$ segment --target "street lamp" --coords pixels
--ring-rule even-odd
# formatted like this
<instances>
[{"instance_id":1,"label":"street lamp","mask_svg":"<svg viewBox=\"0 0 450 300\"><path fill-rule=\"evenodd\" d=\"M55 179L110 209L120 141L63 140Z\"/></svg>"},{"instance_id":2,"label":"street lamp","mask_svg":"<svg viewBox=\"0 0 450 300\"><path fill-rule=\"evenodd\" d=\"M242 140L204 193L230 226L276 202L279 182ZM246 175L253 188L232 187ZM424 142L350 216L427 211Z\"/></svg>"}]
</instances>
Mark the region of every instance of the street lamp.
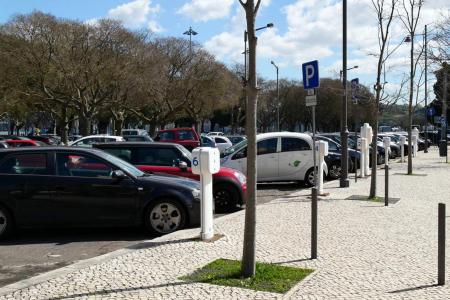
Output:
<instances>
[{"instance_id":1,"label":"street lamp","mask_svg":"<svg viewBox=\"0 0 450 300\"><path fill-rule=\"evenodd\" d=\"M356 65L352 67L347 69L347 71L354 69L356 69L360 66ZM343 71L341 69L340 72L340 81L342 82Z\"/></svg>"},{"instance_id":2,"label":"street lamp","mask_svg":"<svg viewBox=\"0 0 450 300\"><path fill-rule=\"evenodd\" d=\"M192 29L192 27L189 27L189 30L184 32L183 34L185 35L189 35L189 42L190 56L192 56L192 35L194 35L194 36L198 34L197 32Z\"/></svg>"},{"instance_id":3,"label":"street lamp","mask_svg":"<svg viewBox=\"0 0 450 300\"><path fill-rule=\"evenodd\" d=\"M246 29L244 32L244 52L241 54L244 54L244 75L245 83L247 80L247 54L249 50L247 50L247 46L248 34ZM275 27L273 23L269 23L265 25L267 26L260 27L255 29L255 31L258 31L263 29Z\"/></svg>"},{"instance_id":4,"label":"street lamp","mask_svg":"<svg viewBox=\"0 0 450 300\"><path fill-rule=\"evenodd\" d=\"M279 98L279 68L272 60L271 63L276 69L276 80L277 98L277 130L279 133L280 129L280 122L279 105L280 107Z\"/></svg>"},{"instance_id":5,"label":"street lamp","mask_svg":"<svg viewBox=\"0 0 450 300\"><path fill-rule=\"evenodd\" d=\"M347 65L347 0L343 0L343 53L342 51L343 57L342 77L343 87L343 92L341 118L341 133L340 133L342 145L341 165L342 171L340 181L340 188L349 187L348 172L348 133L349 135L347 124Z\"/></svg>"}]
</instances>

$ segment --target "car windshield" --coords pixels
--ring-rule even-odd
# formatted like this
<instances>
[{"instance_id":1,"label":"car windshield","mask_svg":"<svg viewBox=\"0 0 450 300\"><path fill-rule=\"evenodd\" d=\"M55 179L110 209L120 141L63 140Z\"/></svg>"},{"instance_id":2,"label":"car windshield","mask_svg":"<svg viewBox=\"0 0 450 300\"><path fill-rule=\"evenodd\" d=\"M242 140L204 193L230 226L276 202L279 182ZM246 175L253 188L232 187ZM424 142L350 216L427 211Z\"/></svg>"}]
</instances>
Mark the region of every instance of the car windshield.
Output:
<instances>
[{"instance_id":1,"label":"car windshield","mask_svg":"<svg viewBox=\"0 0 450 300\"><path fill-rule=\"evenodd\" d=\"M247 145L247 140L242 140L242 141L228 148L223 152L223 156L227 156L235 152L240 149L244 146Z\"/></svg>"},{"instance_id":2,"label":"car windshield","mask_svg":"<svg viewBox=\"0 0 450 300\"><path fill-rule=\"evenodd\" d=\"M192 160L191 156L191 152L189 152L186 148L182 146L178 146L178 149L190 160Z\"/></svg>"},{"instance_id":3,"label":"car windshield","mask_svg":"<svg viewBox=\"0 0 450 300\"><path fill-rule=\"evenodd\" d=\"M144 176L146 174L132 165L125 161L117 157L105 152L104 154L103 152L104 157L109 161L118 166L125 171L133 176L138 177Z\"/></svg>"}]
</instances>

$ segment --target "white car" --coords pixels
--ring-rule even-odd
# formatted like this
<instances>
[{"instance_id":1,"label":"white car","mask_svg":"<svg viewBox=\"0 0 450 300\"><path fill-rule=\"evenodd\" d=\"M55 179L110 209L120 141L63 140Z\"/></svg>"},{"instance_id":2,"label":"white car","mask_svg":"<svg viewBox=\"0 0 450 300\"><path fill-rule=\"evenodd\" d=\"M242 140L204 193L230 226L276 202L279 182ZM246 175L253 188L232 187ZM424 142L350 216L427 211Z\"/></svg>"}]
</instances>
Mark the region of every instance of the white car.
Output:
<instances>
[{"instance_id":1,"label":"white car","mask_svg":"<svg viewBox=\"0 0 450 300\"><path fill-rule=\"evenodd\" d=\"M92 145L97 143L114 142L125 141L125 139L121 136L100 135L93 135L89 136L83 137L70 143L69 142L69 146L86 147L92 147Z\"/></svg>"},{"instance_id":2,"label":"white car","mask_svg":"<svg viewBox=\"0 0 450 300\"><path fill-rule=\"evenodd\" d=\"M222 132L210 132L205 135L209 136L224 136L224 133Z\"/></svg>"},{"instance_id":3,"label":"white car","mask_svg":"<svg viewBox=\"0 0 450 300\"><path fill-rule=\"evenodd\" d=\"M277 132L273 133L266 133L257 135L257 182L285 181L303 181L310 186L314 184L313 150L313 143L312 139L308 134L289 132ZM222 166L233 168L238 170L245 174L247 173L247 141L245 140L224 151L224 156L221 161ZM329 174L325 161L323 164L325 175Z\"/></svg>"},{"instance_id":4,"label":"white car","mask_svg":"<svg viewBox=\"0 0 450 300\"><path fill-rule=\"evenodd\" d=\"M227 149L232 146L232 143L227 137L223 136L207 136L210 138L214 140L216 144L217 147L221 153Z\"/></svg>"}]
</instances>

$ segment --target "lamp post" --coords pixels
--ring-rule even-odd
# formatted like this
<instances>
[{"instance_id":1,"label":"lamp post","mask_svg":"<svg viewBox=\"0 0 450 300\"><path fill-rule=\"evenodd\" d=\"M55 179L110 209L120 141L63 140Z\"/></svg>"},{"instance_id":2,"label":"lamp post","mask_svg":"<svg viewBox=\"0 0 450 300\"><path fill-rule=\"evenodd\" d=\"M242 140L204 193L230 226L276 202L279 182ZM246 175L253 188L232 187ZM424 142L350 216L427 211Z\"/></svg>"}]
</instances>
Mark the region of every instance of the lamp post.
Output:
<instances>
[{"instance_id":1,"label":"lamp post","mask_svg":"<svg viewBox=\"0 0 450 300\"><path fill-rule=\"evenodd\" d=\"M244 54L244 69L245 67L244 74L245 74L244 77L245 81L247 81L247 54L249 50L247 48L248 34L246 29L244 32L244 52L241 54ZM274 25L273 23L269 23L265 25L267 26L260 27L255 29L255 32L260 30L268 28L272 28Z\"/></svg>"},{"instance_id":2,"label":"lamp post","mask_svg":"<svg viewBox=\"0 0 450 300\"><path fill-rule=\"evenodd\" d=\"M424 48L425 54L424 52L425 58L425 77L424 75L425 81L425 146L424 153L428 153L428 120L427 109L428 99L427 80L427 41L428 43L427 36L427 25L425 25L424 34Z\"/></svg>"},{"instance_id":3,"label":"lamp post","mask_svg":"<svg viewBox=\"0 0 450 300\"><path fill-rule=\"evenodd\" d=\"M279 67L273 62L275 61L271 61L271 63L276 69L276 80L277 98L277 130L279 133L280 129L280 122L279 105L280 107L279 98Z\"/></svg>"},{"instance_id":4,"label":"lamp post","mask_svg":"<svg viewBox=\"0 0 450 300\"><path fill-rule=\"evenodd\" d=\"M185 35L189 35L189 46L190 56L192 56L192 35L194 35L194 36L198 34L197 32L192 29L192 27L189 27L189 30L184 32L183 34Z\"/></svg>"},{"instance_id":5,"label":"lamp post","mask_svg":"<svg viewBox=\"0 0 450 300\"><path fill-rule=\"evenodd\" d=\"M347 83L346 85L347 77L347 0L343 0L343 69L342 67L343 91L344 91L342 100L341 123L341 136L342 148L341 163L342 171L340 181L340 188L349 187L348 172L348 139L347 116Z\"/></svg>"},{"instance_id":6,"label":"lamp post","mask_svg":"<svg viewBox=\"0 0 450 300\"><path fill-rule=\"evenodd\" d=\"M356 65L352 67L347 69L347 71L354 69L356 69L360 66ZM343 71L341 69L340 72L340 81L342 82Z\"/></svg>"}]
</instances>

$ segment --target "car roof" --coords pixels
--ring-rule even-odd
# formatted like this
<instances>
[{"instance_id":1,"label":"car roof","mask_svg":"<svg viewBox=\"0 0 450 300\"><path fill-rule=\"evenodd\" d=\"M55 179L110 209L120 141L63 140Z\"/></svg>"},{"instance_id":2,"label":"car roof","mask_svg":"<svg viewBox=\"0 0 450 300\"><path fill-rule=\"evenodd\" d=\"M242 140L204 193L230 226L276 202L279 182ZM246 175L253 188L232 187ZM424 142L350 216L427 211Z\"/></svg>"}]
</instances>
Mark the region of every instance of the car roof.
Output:
<instances>
[{"instance_id":1,"label":"car roof","mask_svg":"<svg viewBox=\"0 0 450 300\"><path fill-rule=\"evenodd\" d=\"M194 130L193 128L189 127L180 127L180 128L164 129L159 130L158 132L172 131L185 130Z\"/></svg>"},{"instance_id":2,"label":"car roof","mask_svg":"<svg viewBox=\"0 0 450 300\"><path fill-rule=\"evenodd\" d=\"M59 152L82 152L100 154L105 153L102 151L97 149L82 147L75 147L55 146L44 146L40 147L24 147L14 148L0 149L0 153L18 153L22 152L26 153L27 152L48 152L52 151Z\"/></svg>"},{"instance_id":3,"label":"car roof","mask_svg":"<svg viewBox=\"0 0 450 300\"><path fill-rule=\"evenodd\" d=\"M297 137L303 138L309 140L311 140L311 136L305 133L291 132L272 132L268 133L262 133L257 135L257 138L258 140L267 138L278 137Z\"/></svg>"},{"instance_id":4,"label":"car roof","mask_svg":"<svg viewBox=\"0 0 450 300\"><path fill-rule=\"evenodd\" d=\"M137 147L150 147L154 148L171 146L174 147L178 147L182 145L180 145L175 143L155 142L131 142L125 141L127 142L118 142L98 143L94 144L94 147L99 147L97 148L106 147L122 147L126 146Z\"/></svg>"},{"instance_id":5,"label":"car roof","mask_svg":"<svg viewBox=\"0 0 450 300\"><path fill-rule=\"evenodd\" d=\"M93 135L85 136L79 139L92 138L102 137L115 138L122 138L122 136L116 136L104 134L101 134L97 135Z\"/></svg>"}]
</instances>

